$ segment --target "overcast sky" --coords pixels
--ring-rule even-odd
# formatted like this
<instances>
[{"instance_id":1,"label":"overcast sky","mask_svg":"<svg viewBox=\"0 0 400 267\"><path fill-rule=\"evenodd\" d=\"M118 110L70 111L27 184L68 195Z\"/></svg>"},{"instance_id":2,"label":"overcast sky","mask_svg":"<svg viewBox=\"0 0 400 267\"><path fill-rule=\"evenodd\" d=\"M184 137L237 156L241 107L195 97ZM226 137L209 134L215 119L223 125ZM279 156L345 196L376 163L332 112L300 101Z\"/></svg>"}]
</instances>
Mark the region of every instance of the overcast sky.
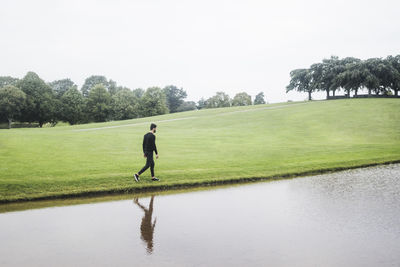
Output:
<instances>
[{"instance_id":1,"label":"overcast sky","mask_svg":"<svg viewBox=\"0 0 400 267\"><path fill-rule=\"evenodd\" d=\"M369 1L365 0L281 0L277 1L259 0L204 0L198 1L180 0L41 0L0 0L0 76L11 76L21 78L29 71L34 71L47 82L59 79L70 78L80 87L89 75L102 75L132 89L174 84L187 90L189 100L197 101L202 97L208 98L218 91L225 91L232 97L239 92L245 91L253 96L263 91L269 102L306 99L306 94L285 93L285 87L289 82L289 72L294 69L307 67L332 55L341 57L352 56L362 59L400 54L400 0Z\"/></svg>"}]
</instances>

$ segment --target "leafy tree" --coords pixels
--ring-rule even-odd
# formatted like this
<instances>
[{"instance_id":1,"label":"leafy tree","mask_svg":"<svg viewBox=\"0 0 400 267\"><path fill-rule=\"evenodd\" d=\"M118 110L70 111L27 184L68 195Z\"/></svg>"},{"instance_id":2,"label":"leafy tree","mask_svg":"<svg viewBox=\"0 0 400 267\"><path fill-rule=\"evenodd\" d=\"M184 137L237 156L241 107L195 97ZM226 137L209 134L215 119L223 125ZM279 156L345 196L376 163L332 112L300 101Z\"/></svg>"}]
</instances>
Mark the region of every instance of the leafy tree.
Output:
<instances>
[{"instance_id":1,"label":"leafy tree","mask_svg":"<svg viewBox=\"0 0 400 267\"><path fill-rule=\"evenodd\" d=\"M73 81L68 78L67 79L63 79L54 81L50 83L49 84L52 89L55 93L56 97L61 98L65 92L75 85Z\"/></svg>"},{"instance_id":2,"label":"leafy tree","mask_svg":"<svg viewBox=\"0 0 400 267\"><path fill-rule=\"evenodd\" d=\"M161 88L157 87L149 87L145 92L142 97L140 101L139 109L139 113L141 117L145 117L166 114L164 113L168 113L168 109L166 101L166 97Z\"/></svg>"},{"instance_id":3,"label":"leafy tree","mask_svg":"<svg viewBox=\"0 0 400 267\"><path fill-rule=\"evenodd\" d=\"M315 88L316 87L312 86L312 80L311 73L309 69L297 69L290 72L291 79L289 84L286 88L286 92L288 92L292 90L296 90L300 92L307 92L308 94L308 100L312 100L311 95L314 90L315 92Z\"/></svg>"},{"instance_id":4,"label":"leafy tree","mask_svg":"<svg viewBox=\"0 0 400 267\"><path fill-rule=\"evenodd\" d=\"M45 83L36 73L32 72L28 72L23 79L18 81L17 85L26 95L26 101L23 109L21 113L22 117L21 116L22 121L32 122L37 121L41 128L44 123L49 122L55 123L56 119L56 103L54 99L55 98L50 86Z\"/></svg>"},{"instance_id":5,"label":"leafy tree","mask_svg":"<svg viewBox=\"0 0 400 267\"><path fill-rule=\"evenodd\" d=\"M392 56L388 56L385 61L386 61L386 64L389 64L391 68L391 82L390 86L394 91L396 96L398 96L398 93L400 89L400 55L398 55L394 57Z\"/></svg>"},{"instance_id":6,"label":"leafy tree","mask_svg":"<svg viewBox=\"0 0 400 267\"><path fill-rule=\"evenodd\" d=\"M103 85L107 90L109 86L109 82L108 82L106 77L105 76L97 75L93 75L87 78L82 86L81 90L84 97L88 97L91 89L95 86L99 84Z\"/></svg>"},{"instance_id":7,"label":"leafy tree","mask_svg":"<svg viewBox=\"0 0 400 267\"><path fill-rule=\"evenodd\" d=\"M372 58L364 61L360 64L360 70L364 73L366 77L361 77L364 79L363 84L368 90L368 94L371 95L371 92L379 93L383 88L390 85L390 83L388 79L388 75L383 72L390 71L387 67L390 67L385 65L381 59L376 58Z\"/></svg>"},{"instance_id":8,"label":"leafy tree","mask_svg":"<svg viewBox=\"0 0 400 267\"><path fill-rule=\"evenodd\" d=\"M97 84L90 90L87 102L87 110L90 120L97 122L104 122L109 118L111 109L111 103L112 99L109 93L106 89L104 85L100 84Z\"/></svg>"},{"instance_id":9,"label":"leafy tree","mask_svg":"<svg viewBox=\"0 0 400 267\"><path fill-rule=\"evenodd\" d=\"M138 117L138 108L139 100L130 89L123 89L119 91L112 97L112 107L113 115L114 119L118 120L122 120L134 118Z\"/></svg>"},{"instance_id":10,"label":"leafy tree","mask_svg":"<svg viewBox=\"0 0 400 267\"><path fill-rule=\"evenodd\" d=\"M163 90L164 93L166 97L167 103L168 108L171 113L177 112L178 107L183 103L185 98L187 97L187 93L182 88L180 89L173 85L169 85L171 86L166 86Z\"/></svg>"},{"instance_id":11,"label":"leafy tree","mask_svg":"<svg viewBox=\"0 0 400 267\"><path fill-rule=\"evenodd\" d=\"M141 99L143 96L145 92L143 89L139 88L135 89L132 91L134 95L137 99Z\"/></svg>"},{"instance_id":12,"label":"leafy tree","mask_svg":"<svg viewBox=\"0 0 400 267\"><path fill-rule=\"evenodd\" d=\"M257 94L254 101L254 105L265 104L266 104L264 94L265 93L261 92Z\"/></svg>"},{"instance_id":13,"label":"leafy tree","mask_svg":"<svg viewBox=\"0 0 400 267\"><path fill-rule=\"evenodd\" d=\"M26 94L18 88L12 85L6 85L0 89L0 117L5 117L8 121L8 126L11 130L11 122L19 116L24 104L26 98Z\"/></svg>"},{"instance_id":14,"label":"leafy tree","mask_svg":"<svg viewBox=\"0 0 400 267\"><path fill-rule=\"evenodd\" d=\"M251 96L244 92L243 92L235 95L232 101L232 106L244 106L251 105L252 103Z\"/></svg>"},{"instance_id":15,"label":"leafy tree","mask_svg":"<svg viewBox=\"0 0 400 267\"><path fill-rule=\"evenodd\" d=\"M126 90L130 90L131 92L131 89L127 87L123 86L117 86L114 93L113 92L112 96L119 92L119 91ZM114 90L112 89L108 90L110 91Z\"/></svg>"},{"instance_id":16,"label":"leafy tree","mask_svg":"<svg viewBox=\"0 0 400 267\"><path fill-rule=\"evenodd\" d=\"M1 88L8 85L16 85L19 79L18 78L14 78L9 76L0 76L0 88Z\"/></svg>"},{"instance_id":17,"label":"leafy tree","mask_svg":"<svg viewBox=\"0 0 400 267\"><path fill-rule=\"evenodd\" d=\"M328 90L332 91L332 95L334 96L336 95L336 91L339 91L341 87L340 86L335 80L338 75L342 72L344 68L341 67L340 59L336 56L331 56L331 58L329 59L325 59L323 60L323 64L325 64L324 71L324 84L325 90ZM329 95L329 91L327 93L327 98Z\"/></svg>"},{"instance_id":18,"label":"leafy tree","mask_svg":"<svg viewBox=\"0 0 400 267\"><path fill-rule=\"evenodd\" d=\"M217 92L216 95L208 99L206 107L209 108L230 107L231 105L231 101L229 95L223 92Z\"/></svg>"},{"instance_id":19,"label":"leafy tree","mask_svg":"<svg viewBox=\"0 0 400 267\"><path fill-rule=\"evenodd\" d=\"M354 58L346 58L342 60L345 61L343 70L336 78L338 81L340 86L346 90L347 96L350 96L350 91L354 91L355 96L361 88L374 86L377 82L376 77L366 66L361 60Z\"/></svg>"},{"instance_id":20,"label":"leafy tree","mask_svg":"<svg viewBox=\"0 0 400 267\"><path fill-rule=\"evenodd\" d=\"M207 104L207 101L203 98L202 98L198 101L197 105L197 109L200 109L198 110L205 108L206 108Z\"/></svg>"},{"instance_id":21,"label":"leafy tree","mask_svg":"<svg viewBox=\"0 0 400 267\"><path fill-rule=\"evenodd\" d=\"M341 88L345 89L346 93L347 96L350 97L350 92L351 88L350 84L347 84L348 79L349 78L345 76L350 73L348 70L360 63L360 59L355 58L351 57L348 57L341 59L336 62L335 70L335 74L332 82L332 86L333 90L337 90L334 88Z\"/></svg>"},{"instance_id":22,"label":"leafy tree","mask_svg":"<svg viewBox=\"0 0 400 267\"><path fill-rule=\"evenodd\" d=\"M72 125L85 121L85 100L82 94L77 88L77 86L73 86L65 92L61 98L62 106L61 119L68 122Z\"/></svg>"},{"instance_id":23,"label":"leafy tree","mask_svg":"<svg viewBox=\"0 0 400 267\"><path fill-rule=\"evenodd\" d=\"M335 91L339 88L334 81L334 78L338 75L337 71L339 70L338 67L339 58L336 56L332 56L328 59L323 59L322 63L318 63L311 65L310 69L311 81L311 86L314 90L325 91L326 93L326 97L328 100L331 90L335 95Z\"/></svg>"},{"instance_id":24,"label":"leafy tree","mask_svg":"<svg viewBox=\"0 0 400 267\"><path fill-rule=\"evenodd\" d=\"M181 112L185 111L196 110L196 103L192 101L186 101L184 102L178 107L177 112Z\"/></svg>"},{"instance_id":25,"label":"leafy tree","mask_svg":"<svg viewBox=\"0 0 400 267\"><path fill-rule=\"evenodd\" d=\"M393 65L394 61L390 62L390 61L386 59L382 59L378 58L380 59L375 59L375 67L373 71L372 72L379 80L379 88L375 90L374 90L376 94L382 93L383 94L391 94L390 89L395 89L396 87L398 88L399 83L400 75L398 71Z\"/></svg>"},{"instance_id":26,"label":"leafy tree","mask_svg":"<svg viewBox=\"0 0 400 267\"><path fill-rule=\"evenodd\" d=\"M115 95L120 89L123 89L120 87L118 87L116 82L110 79L108 82L107 88L109 93L110 93L111 96Z\"/></svg>"}]
</instances>

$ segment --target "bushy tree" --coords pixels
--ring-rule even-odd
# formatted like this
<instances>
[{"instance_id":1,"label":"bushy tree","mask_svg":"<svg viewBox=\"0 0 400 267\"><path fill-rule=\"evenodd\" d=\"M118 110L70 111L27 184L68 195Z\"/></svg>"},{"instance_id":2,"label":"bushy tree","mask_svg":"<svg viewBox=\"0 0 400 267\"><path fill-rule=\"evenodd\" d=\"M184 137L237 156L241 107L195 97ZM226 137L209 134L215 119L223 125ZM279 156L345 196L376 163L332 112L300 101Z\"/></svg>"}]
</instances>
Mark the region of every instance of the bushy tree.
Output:
<instances>
[{"instance_id":1,"label":"bushy tree","mask_svg":"<svg viewBox=\"0 0 400 267\"><path fill-rule=\"evenodd\" d=\"M54 81L50 83L49 84L55 94L57 98L61 98L65 92L75 85L75 83L71 80L68 77L67 79L63 79Z\"/></svg>"},{"instance_id":2,"label":"bushy tree","mask_svg":"<svg viewBox=\"0 0 400 267\"><path fill-rule=\"evenodd\" d=\"M183 103L185 98L187 97L187 93L182 88L180 89L173 85L169 85L171 86L166 86L163 90L164 93L166 97L167 103L168 108L171 113L177 112L179 106Z\"/></svg>"},{"instance_id":3,"label":"bushy tree","mask_svg":"<svg viewBox=\"0 0 400 267\"><path fill-rule=\"evenodd\" d=\"M254 105L265 104L266 104L264 94L265 93L261 92L257 94L254 100Z\"/></svg>"},{"instance_id":4,"label":"bushy tree","mask_svg":"<svg viewBox=\"0 0 400 267\"><path fill-rule=\"evenodd\" d=\"M166 102L166 97L162 90L158 87L151 87L146 90L141 99L140 103L139 112L141 117L145 117L166 114L164 113L168 113L168 108Z\"/></svg>"},{"instance_id":5,"label":"bushy tree","mask_svg":"<svg viewBox=\"0 0 400 267\"><path fill-rule=\"evenodd\" d=\"M251 96L246 93L247 92L243 92L235 95L232 101L232 106L243 106L252 105L252 103Z\"/></svg>"},{"instance_id":6,"label":"bushy tree","mask_svg":"<svg viewBox=\"0 0 400 267\"><path fill-rule=\"evenodd\" d=\"M87 102L87 112L90 120L97 122L103 122L109 119L110 115L111 107L111 103L112 99L109 93L106 89L104 85L100 84L97 84L90 90Z\"/></svg>"},{"instance_id":7,"label":"bushy tree","mask_svg":"<svg viewBox=\"0 0 400 267\"><path fill-rule=\"evenodd\" d=\"M396 96L398 96L398 92L400 91L400 55L396 55L398 56L388 56L385 61L391 68L391 72L390 76L391 76L390 86L394 91Z\"/></svg>"},{"instance_id":8,"label":"bushy tree","mask_svg":"<svg viewBox=\"0 0 400 267\"><path fill-rule=\"evenodd\" d=\"M11 124L13 120L20 116L26 97L26 95L23 91L16 87L12 85L6 85L0 89L0 117L6 118L8 121L8 126L11 130Z\"/></svg>"},{"instance_id":9,"label":"bushy tree","mask_svg":"<svg viewBox=\"0 0 400 267\"><path fill-rule=\"evenodd\" d=\"M196 103L192 101L185 101L177 108L177 112L181 112L185 111L196 110Z\"/></svg>"},{"instance_id":10,"label":"bushy tree","mask_svg":"<svg viewBox=\"0 0 400 267\"><path fill-rule=\"evenodd\" d=\"M296 90L300 92L307 92L308 94L308 100L312 100L311 94L315 89L312 85L312 81L311 72L307 69L297 69L290 72L291 79L289 84L286 88L286 92L288 92L292 90Z\"/></svg>"},{"instance_id":11,"label":"bushy tree","mask_svg":"<svg viewBox=\"0 0 400 267\"><path fill-rule=\"evenodd\" d=\"M209 108L215 108L226 107L230 107L231 105L231 101L229 95L223 92L217 92L216 95L208 99L206 107Z\"/></svg>"},{"instance_id":12,"label":"bushy tree","mask_svg":"<svg viewBox=\"0 0 400 267\"><path fill-rule=\"evenodd\" d=\"M101 75L93 75L87 78L86 78L84 83L82 86L81 91L84 97L88 97L91 89L95 86L100 84L101 85L107 90L108 90L109 84L106 77Z\"/></svg>"},{"instance_id":13,"label":"bushy tree","mask_svg":"<svg viewBox=\"0 0 400 267\"><path fill-rule=\"evenodd\" d=\"M123 89L119 91L112 97L112 104L113 118L117 120L122 120L134 118L138 117L139 105L139 100L131 90L127 89Z\"/></svg>"},{"instance_id":14,"label":"bushy tree","mask_svg":"<svg viewBox=\"0 0 400 267\"><path fill-rule=\"evenodd\" d=\"M1 88L8 85L16 85L19 79L18 78L14 78L9 76L0 76L0 88Z\"/></svg>"},{"instance_id":15,"label":"bushy tree","mask_svg":"<svg viewBox=\"0 0 400 267\"><path fill-rule=\"evenodd\" d=\"M336 79L338 80L340 87L344 88L347 96L350 96L350 91L354 91L357 96L357 94L359 89L364 86L367 79L372 74L365 68L363 68L363 64L360 59L348 57L342 60L343 61L342 65L344 66L341 72L337 75Z\"/></svg>"},{"instance_id":16,"label":"bushy tree","mask_svg":"<svg viewBox=\"0 0 400 267\"><path fill-rule=\"evenodd\" d=\"M357 97L359 90L368 89L368 95L371 95L373 91L375 94L392 95L392 89L397 96L400 89L400 54L394 57L389 55L386 59L378 58L370 58L366 60L362 60L352 57L348 57L341 59L334 56L328 59L323 59L322 63L315 63L308 69L302 69L291 71L291 81L289 86L287 86L287 92L294 89L310 93L314 91L325 91L328 99L331 91L334 97L337 90L344 89L347 96L350 97L350 92L354 92Z\"/></svg>"},{"instance_id":17,"label":"bushy tree","mask_svg":"<svg viewBox=\"0 0 400 267\"><path fill-rule=\"evenodd\" d=\"M202 98L198 101L197 105L197 109L200 109L198 110L205 108L206 108L207 104L207 101L203 98Z\"/></svg>"},{"instance_id":18,"label":"bushy tree","mask_svg":"<svg viewBox=\"0 0 400 267\"><path fill-rule=\"evenodd\" d=\"M68 122L72 125L85 121L85 108L86 104L83 96L77 88L77 86L73 86L65 92L61 98L62 106L61 115L61 119Z\"/></svg>"},{"instance_id":19,"label":"bushy tree","mask_svg":"<svg viewBox=\"0 0 400 267\"><path fill-rule=\"evenodd\" d=\"M50 122L55 123L56 119L56 104L54 98L55 98L50 86L45 83L36 73L32 72L28 72L23 79L18 81L17 85L26 95L26 101L24 107L22 111L22 121L33 122L38 121L40 128L45 122Z\"/></svg>"},{"instance_id":20,"label":"bushy tree","mask_svg":"<svg viewBox=\"0 0 400 267\"><path fill-rule=\"evenodd\" d=\"M143 96L145 92L143 89L139 88L135 89L132 91L134 95L137 99L141 99Z\"/></svg>"},{"instance_id":21,"label":"bushy tree","mask_svg":"<svg viewBox=\"0 0 400 267\"><path fill-rule=\"evenodd\" d=\"M118 91L122 89L122 87L118 87L116 82L110 79L107 84L107 89L111 96L115 95Z\"/></svg>"}]
</instances>

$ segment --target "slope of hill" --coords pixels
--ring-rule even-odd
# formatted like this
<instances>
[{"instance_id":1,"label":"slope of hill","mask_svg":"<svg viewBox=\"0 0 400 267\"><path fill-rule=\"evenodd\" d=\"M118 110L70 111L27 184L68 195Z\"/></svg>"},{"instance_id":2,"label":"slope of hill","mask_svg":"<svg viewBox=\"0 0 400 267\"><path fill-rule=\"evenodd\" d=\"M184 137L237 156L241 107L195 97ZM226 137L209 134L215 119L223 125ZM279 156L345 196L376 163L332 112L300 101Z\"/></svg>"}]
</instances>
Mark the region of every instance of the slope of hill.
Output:
<instances>
[{"instance_id":1,"label":"slope of hill","mask_svg":"<svg viewBox=\"0 0 400 267\"><path fill-rule=\"evenodd\" d=\"M258 178L284 177L391 162L400 161L400 101L396 99L346 99L346 100L303 102L194 111L133 120L50 128L0 130L0 202L80 195L103 192L119 192L145 190L154 187L162 189L185 185L210 184ZM140 183L135 183L131 175L144 165L141 144L143 135L147 132L150 122L158 123L157 142L160 157L156 162L156 174L162 182L150 182L149 171L143 174Z\"/></svg>"}]
</instances>

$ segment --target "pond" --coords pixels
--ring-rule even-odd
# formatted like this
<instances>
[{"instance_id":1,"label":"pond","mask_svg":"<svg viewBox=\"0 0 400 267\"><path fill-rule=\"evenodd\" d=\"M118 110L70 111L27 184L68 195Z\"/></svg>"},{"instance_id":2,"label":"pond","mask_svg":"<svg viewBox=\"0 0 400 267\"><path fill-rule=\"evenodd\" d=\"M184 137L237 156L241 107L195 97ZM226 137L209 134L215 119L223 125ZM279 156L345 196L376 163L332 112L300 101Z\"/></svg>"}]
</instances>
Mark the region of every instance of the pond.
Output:
<instances>
[{"instance_id":1,"label":"pond","mask_svg":"<svg viewBox=\"0 0 400 267\"><path fill-rule=\"evenodd\" d=\"M266 182L167 195L130 196L126 199L58 207L48 207L22 211L0 213L0 266L7 266L301 266L400 266L400 164L389 165L293 179Z\"/></svg>"}]
</instances>

